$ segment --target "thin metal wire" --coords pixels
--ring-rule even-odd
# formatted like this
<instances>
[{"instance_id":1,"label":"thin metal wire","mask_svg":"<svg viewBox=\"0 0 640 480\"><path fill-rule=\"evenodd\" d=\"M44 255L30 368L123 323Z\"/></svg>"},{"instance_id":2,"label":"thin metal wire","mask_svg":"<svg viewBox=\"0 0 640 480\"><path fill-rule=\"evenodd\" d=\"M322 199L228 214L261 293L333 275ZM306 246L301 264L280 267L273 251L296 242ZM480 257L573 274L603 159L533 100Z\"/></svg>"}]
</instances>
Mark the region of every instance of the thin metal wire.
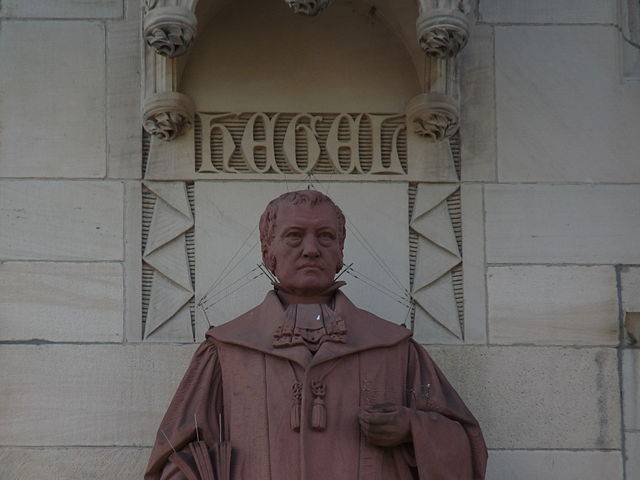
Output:
<instances>
[{"instance_id":1,"label":"thin metal wire","mask_svg":"<svg viewBox=\"0 0 640 480\"><path fill-rule=\"evenodd\" d=\"M225 299L229 296L235 293L243 288L247 285L255 280L265 274L261 272L260 273L239 286L239 287L229 292L225 295L219 298L214 302L207 305L206 306L202 305L203 310L207 310L211 308L221 301Z\"/></svg>"},{"instance_id":2,"label":"thin metal wire","mask_svg":"<svg viewBox=\"0 0 640 480\"><path fill-rule=\"evenodd\" d=\"M359 280L364 283L368 286L375 289L395 302L400 304L406 307L410 306L404 301L407 299L400 299L394 296L379 288L375 285L362 278L359 277L348 271L347 274Z\"/></svg>"},{"instance_id":3,"label":"thin metal wire","mask_svg":"<svg viewBox=\"0 0 640 480\"><path fill-rule=\"evenodd\" d=\"M346 223L350 224L353 229L351 233L357 232L356 238L374 258L379 265L389 276L396 284L397 286L408 294L409 293L407 289L393 273L389 266L384 261L375 251L375 250L369 243L364 236L348 218Z\"/></svg>"},{"instance_id":4,"label":"thin metal wire","mask_svg":"<svg viewBox=\"0 0 640 480\"><path fill-rule=\"evenodd\" d=\"M220 294L226 292L228 289L251 275L260 268L256 267L242 275L238 278L229 284L213 293L208 294L201 298L198 304L201 305L205 304L216 298Z\"/></svg>"},{"instance_id":5,"label":"thin metal wire","mask_svg":"<svg viewBox=\"0 0 640 480\"><path fill-rule=\"evenodd\" d=\"M345 215L345 218L347 222L346 229L350 231L356 239L374 259L383 270L394 282L402 290L408 295L409 291L396 276L390 268L377 253L371 244L367 241L365 236L360 232L350 218ZM308 176L314 178L319 184L323 184L311 171ZM328 195L328 189L324 189L324 193Z\"/></svg>"},{"instance_id":6,"label":"thin metal wire","mask_svg":"<svg viewBox=\"0 0 640 480\"><path fill-rule=\"evenodd\" d=\"M227 270L234 260L239 254L258 228L258 223L254 227L244 240L238 249L230 259L225 266L221 272L219 277L214 282L210 288L205 294L203 298L205 297L237 267L242 260L254 249L257 244L257 240L254 244L233 267L231 267L227 273Z\"/></svg>"},{"instance_id":7,"label":"thin metal wire","mask_svg":"<svg viewBox=\"0 0 640 480\"><path fill-rule=\"evenodd\" d=\"M399 293L378 282L369 276L360 271L359 271L352 267L351 271L371 282L390 293L399 297L409 300L410 296L407 294L406 290L401 293Z\"/></svg>"},{"instance_id":8,"label":"thin metal wire","mask_svg":"<svg viewBox=\"0 0 640 480\"><path fill-rule=\"evenodd\" d=\"M177 452L173 445L163 430L160 430L160 431L169 444L172 449L174 453L178 453Z\"/></svg>"}]
</instances>

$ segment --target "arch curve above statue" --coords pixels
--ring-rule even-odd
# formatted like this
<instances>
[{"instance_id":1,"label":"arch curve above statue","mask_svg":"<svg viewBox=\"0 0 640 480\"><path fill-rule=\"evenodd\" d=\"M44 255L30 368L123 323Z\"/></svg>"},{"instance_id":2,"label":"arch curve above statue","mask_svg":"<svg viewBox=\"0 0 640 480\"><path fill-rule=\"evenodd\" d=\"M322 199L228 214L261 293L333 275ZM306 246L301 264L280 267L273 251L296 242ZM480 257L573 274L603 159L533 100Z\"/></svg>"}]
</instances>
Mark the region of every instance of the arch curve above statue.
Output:
<instances>
[{"instance_id":1,"label":"arch curve above statue","mask_svg":"<svg viewBox=\"0 0 640 480\"><path fill-rule=\"evenodd\" d=\"M456 55L467 42L469 24L467 19L471 12L470 0L377 0L374 5L365 1L327 0L266 0L253 4L256 8L246 7L230 0L143 0L145 4L144 37L146 44L144 125L146 130L164 140L172 140L192 126L195 112L193 102L185 94L182 83L184 70L194 63L193 55L210 49L198 43L204 36L211 40L210 26L216 23L216 18L232 8L243 8L245 15L262 19L265 10L291 6L291 24L306 22L312 26L323 23L323 16L332 15L331 10L350 9L356 14L383 25L390 34L389 43L404 46L402 55L407 57L413 65L414 73L420 87L415 93L422 96L421 104L428 108L421 115L422 120L431 118L428 95L433 93L438 95L438 101L444 95L451 99L450 105L458 105ZM340 49L341 46L326 42L317 46L321 49ZM456 133L458 123L448 125L439 131ZM446 116L457 123L457 107ZM376 56L375 50L388 48L373 44L369 55ZM257 49L265 47L260 40L254 38ZM303 18L295 13L311 16L323 13L316 18ZM438 115L433 120L440 122L443 116ZM164 112L162 106L164 101L167 105ZM330 4L331 8L322 13Z\"/></svg>"}]
</instances>

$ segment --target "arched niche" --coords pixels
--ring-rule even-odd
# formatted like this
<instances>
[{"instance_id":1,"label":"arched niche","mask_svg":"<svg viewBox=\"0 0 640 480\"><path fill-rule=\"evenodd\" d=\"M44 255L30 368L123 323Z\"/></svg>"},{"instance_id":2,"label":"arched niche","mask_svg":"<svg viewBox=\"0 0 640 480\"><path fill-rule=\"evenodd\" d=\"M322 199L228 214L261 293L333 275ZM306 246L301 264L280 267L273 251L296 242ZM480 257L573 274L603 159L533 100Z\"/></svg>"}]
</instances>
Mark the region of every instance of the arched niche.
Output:
<instances>
[{"instance_id":1,"label":"arched niche","mask_svg":"<svg viewBox=\"0 0 640 480\"><path fill-rule=\"evenodd\" d=\"M192 99L198 111L333 112L372 112L395 113L403 112L408 101L421 92L420 78L410 55L402 41L391 29L375 8L368 7L362 2L337 2L321 15L312 18L296 15L280 0L247 0L226 5L210 16L207 25L203 25L180 73L180 90Z\"/></svg>"},{"instance_id":2,"label":"arched niche","mask_svg":"<svg viewBox=\"0 0 640 480\"><path fill-rule=\"evenodd\" d=\"M147 131L164 140L174 140L192 126L195 107L191 98L184 94L181 79L184 71L200 53L220 53L258 51L263 55L244 62L243 67L254 73L252 68L262 61L282 36L260 37L254 34L256 30L274 34L269 22L285 26L284 31L292 34L299 24L312 31L317 29L320 37L296 57L290 51L300 45L284 45L285 54L279 65L290 77L304 70L300 65L301 53L320 52L326 62L327 52L350 59L347 53L361 50L357 63L362 64L362 59L382 59L383 68L369 74L361 85L373 87L391 77L386 67L398 68L400 57L410 57L423 93L414 97L407 107L408 121L417 134L436 141L451 136L458 128L458 89L456 56L466 43L473 2L469 0L376 0L372 2L361 0L320 0L312 3L330 7L320 9L322 15L312 18L297 17L286 5L298 11L297 5L310 3L306 0L265 0L261 2L232 2L225 0L145 0L144 38L150 48L146 48L144 95L144 126ZM215 19L220 16L228 16L240 10L245 17L232 19L248 25L254 24L244 39L233 38L234 45L221 48L201 37L233 37L228 30L233 23ZM357 22L350 26L338 21L347 31L336 31L336 24L325 20L330 16L344 21L346 12L369 22L368 30L363 32ZM210 69L221 68L227 73L239 60L232 53L230 58L211 59ZM343 89L342 96L347 99L345 106L370 92L365 88L355 89L355 97ZM385 55L399 45L404 46L405 52L397 56L395 64ZM347 47L331 38L331 29L339 37L357 40ZM334 81L354 73L340 69L332 75ZM317 75L313 79L300 82L292 92L302 89L305 83L314 85ZM384 24L389 42L379 43ZM219 22L220 32L212 32L211 25ZM402 91L406 88L408 76L403 78ZM268 66L275 67L279 62L274 62ZM375 94L370 98L379 100Z\"/></svg>"}]
</instances>

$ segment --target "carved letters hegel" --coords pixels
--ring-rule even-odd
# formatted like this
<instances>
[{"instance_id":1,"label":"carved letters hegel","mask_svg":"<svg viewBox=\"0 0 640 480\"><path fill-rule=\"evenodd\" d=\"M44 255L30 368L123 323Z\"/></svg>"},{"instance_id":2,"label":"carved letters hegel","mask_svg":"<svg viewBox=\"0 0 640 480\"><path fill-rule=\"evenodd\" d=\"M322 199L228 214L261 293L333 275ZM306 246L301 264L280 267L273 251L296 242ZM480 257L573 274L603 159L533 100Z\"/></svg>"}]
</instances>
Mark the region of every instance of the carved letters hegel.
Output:
<instances>
[{"instance_id":1,"label":"carved letters hegel","mask_svg":"<svg viewBox=\"0 0 640 480\"><path fill-rule=\"evenodd\" d=\"M369 174L406 175L398 149L400 136L407 132L402 114L388 115L363 113L355 115L345 113L320 115L306 113L292 114L280 114L252 113L246 114L224 113L198 113L202 129L201 156L202 160L197 173L307 174L312 174L323 157L330 167L332 175ZM232 165L232 158L241 158L242 172ZM392 131L384 146L383 132L385 128ZM362 161L362 151L368 152L369 159L366 163ZM361 137L364 130L370 132L365 142ZM236 140L231 129L230 122L235 125ZM238 121L240 119L241 138L238 133ZM304 151L305 160L300 158L300 151ZM320 124L325 126L322 134L319 128ZM362 124L368 122L366 129ZM213 157L218 159L214 165Z\"/></svg>"}]
</instances>

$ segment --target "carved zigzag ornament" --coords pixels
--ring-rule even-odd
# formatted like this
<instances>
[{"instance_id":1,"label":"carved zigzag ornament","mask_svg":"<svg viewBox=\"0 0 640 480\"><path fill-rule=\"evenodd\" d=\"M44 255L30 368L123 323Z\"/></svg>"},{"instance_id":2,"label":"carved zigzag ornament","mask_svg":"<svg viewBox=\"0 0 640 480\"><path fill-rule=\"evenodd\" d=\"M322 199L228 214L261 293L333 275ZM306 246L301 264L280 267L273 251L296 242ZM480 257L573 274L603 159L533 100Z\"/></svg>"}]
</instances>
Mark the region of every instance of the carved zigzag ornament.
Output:
<instances>
[{"instance_id":1,"label":"carved zigzag ornament","mask_svg":"<svg viewBox=\"0 0 640 480\"><path fill-rule=\"evenodd\" d=\"M166 324L181 321L185 326L171 325L171 331L178 329L185 339L191 339L192 335L190 321L185 321L185 316L181 312L194 294L187 253L185 233L194 226L194 220L189 203L185 182L144 182L145 186L157 195L143 260L154 269L154 274L145 329L145 338L158 333L159 329L166 327Z\"/></svg>"},{"instance_id":2,"label":"carved zigzag ornament","mask_svg":"<svg viewBox=\"0 0 640 480\"><path fill-rule=\"evenodd\" d=\"M462 259L458 246L446 199L460 187L456 184L444 185L431 185L421 184L418 188L415 205L410 228L419 235L412 295L418 306L425 313L457 338L463 338L455 298L451 270L461 263ZM425 321L421 319L425 315L418 315L415 319Z\"/></svg>"}]
</instances>

